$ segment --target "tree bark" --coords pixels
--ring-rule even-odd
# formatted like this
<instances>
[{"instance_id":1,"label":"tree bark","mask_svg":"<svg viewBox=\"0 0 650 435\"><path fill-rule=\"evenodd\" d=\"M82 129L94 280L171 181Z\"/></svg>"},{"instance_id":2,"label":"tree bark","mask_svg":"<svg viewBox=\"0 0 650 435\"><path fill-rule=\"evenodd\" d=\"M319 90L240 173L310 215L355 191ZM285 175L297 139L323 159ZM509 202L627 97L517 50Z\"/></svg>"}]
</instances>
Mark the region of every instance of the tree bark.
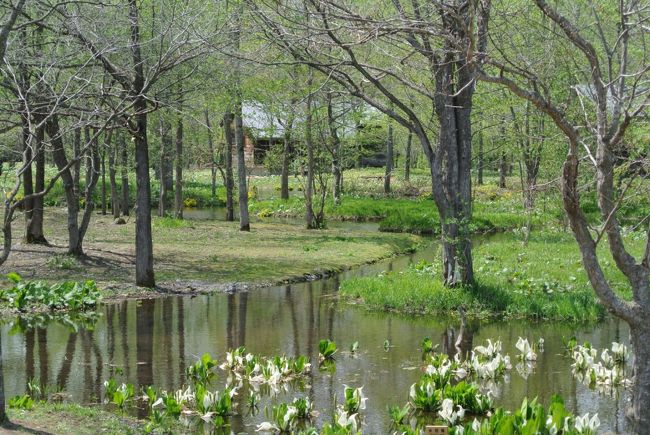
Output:
<instances>
[{"instance_id":1,"label":"tree bark","mask_svg":"<svg viewBox=\"0 0 650 435\"><path fill-rule=\"evenodd\" d=\"M25 243L47 245L47 241L44 235L44 195L35 196L31 201L32 207L31 218L27 221L25 239ZM43 141L44 139L44 126L40 125L36 129L35 136L32 141L36 167L34 191L37 193L45 190L45 150Z\"/></svg>"},{"instance_id":2,"label":"tree bark","mask_svg":"<svg viewBox=\"0 0 650 435\"><path fill-rule=\"evenodd\" d=\"M33 214L34 202L30 195L34 194L32 165L33 161L33 139L31 136L29 122L25 114L22 117L22 129L23 163L26 166L22 174L23 182L23 196L26 198L23 205L24 209L25 223L25 241L30 231L30 224Z\"/></svg>"},{"instance_id":3,"label":"tree bark","mask_svg":"<svg viewBox=\"0 0 650 435\"><path fill-rule=\"evenodd\" d=\"M633 432L640 434L647 433L648 428L650 428L650 342L650 326L646 323L642 325L630 325L631 336L631 340L634 350L633 374L632 401L630 412L633 423Z\"/></svg>"},{"instance_id":4,"label":"tree bark","mask_svg":"<svg viewBox=\"0 0 650 435\"><path fill-rule=\"evenodd\" d=\"M95 188L100 176L100 171L101 159L99 146L98 146L96 134L91 140L95 143L89 148L89 154L86 160L86 172L85 203L84 210L79 227L79 235L77 247L71 248L76 255L83 255L83 241L89 225L93 210L95 209L93 195ZM110 136L110 130L107 134Z\"/></svg>"},{"instance_id":5,"label":"tree bark","mask_svg":"<svg viewBox=\"0 0 650 435\"><path fill-rule=\"evenodd\" d=\"M341 153L341 142L338 133L335 117L334 117L331 93L327 92L327 104L328 124L330 136L332 160L333 198L335 205L339 205L341 201L341 193L342 173L340 153Z\"/></svg>"},{"instance_id":6,"label":"tree bark","mask_svg":"<svg viewBox=\"0 0 650 435\"><path fill-rule=\"evenodd\" d=\"M229 110L224 114L223 121L225 144L225 170L226 204L226 221L234 221L234 202L233 195L234 185L233 162L232 154L234 143L233 120L233 115Z\"/></svg>"},{"instance_id":7,"label":"tree bark","mask_svg":"<svg viewBox=\"0 0 650 435\"><path fill-rule=\"evenodd\" d=\"M506 188L506 179L508 168L507 157L505 151L502 151L500 155L499 166L499 178L498 187L501 188Z\"/></svg>"},{"instance_id":8,"label":"tree bark","mask_svg":"<svg viewBox=\"0 0 650 435\"><path fill-rule=\"evenodd\" d=\"M210 119L209 111L206 107L205 112L205 118L207 130L208 138L209 153L210 157L211 181L211 197L216 199L216 185L217 169L215 159L215 152L211 126Z\"/></svg>"},{"instance_id":9,"label":"tree bark","mask_svg":"<svg viewBox=\"0 0 650 435\"><path fill-rule=\"evenodd\" d=\"M116 162L117 146L114 140L112 146L109 142L107 153L108 151L109 159L108 163L109 165L109 181L110 185L111 207L111 211L114 219L119 218L122 208L120 199L117 191L116 170Z\"/></svg>"},{"instance_id":10,"label":"tree bark","mask_svg":"<svg viewBox=\"0 0 650 435\"><path fill-rule=\"evenodd\" d=\"M120 134L119 138L120 142L121 164L121 187L122 199L121 203L122 207L122 214L125 216L129 216L130 211L129 190L129 183L128 172L129 168L128 161L128 153L127 142L123 134Z\"/></svg>"},{"instance_id":11,"label":"tree bark","mask_svg":"<svg viewBox=\"0 0 650 435\"><path fill-rule=\"evenodd\" d=\"M160 217L164 217L167 203L167 199L168 193L171 188L169 179L171 179L169 171L171 167L169 163L169 155L171 143L169 135L169 127L163 117L161 116L159 120L160 155L159 158L159 192L158 215Z\"/></svg>"},{"instance_id":12,"label":"tree bark","mask_svg":"<svg viewBox=\"0 0 650 435\"><path fill-rule=\"evenodd\" d=\"M102 215L107 215L107 197L106 174L106 154L108 147L110 147L109 136L107 135L104 146L101 151L101 211Z\"/></svg>"},{"instance_id":13,"label":"tree bark","mask_svg":"<svg viewBox=\"0 0 650 435\"><path fill-rule=\"evenodd\" d=\"M178 219L183 219L183 188L182 169L183 161L182 157L183 151L183 120L181 115L179 115L176 133L176 161L175 194L175 217Z\"/></svg>"},{"instance_id":14,"label":"tree bark","mask_svg":"<svg viewBox=\"0 0 650 435\"><path fill-rule=\"evenodd\" d=\"M237 105L234 117L235 125L235 139L237 148L238 166L238 186L240 221L240 231L250 231L250 225L248 207L248 191L246 173L245 148L245 140L242 121L242 107L240 101Z\"/></svg>"},{"instance_id":15,"label":"tree bark","mask_svg":"<svg viewBox=\"0 0 650 435\"><path fill-rule=\"evenodd\" d=\"M81 164L81 160L79 156L81 145L81 127L74 128L73 151L73 158L76 159L72 167L74 184L73 183L74 192L78 199L80 196L80 182Z\"/></svg>"},{"instance_id":16,"label":"tree bark","mask_svg":"<svg viewBox=\"0 0 650 435\"><path fill-rule=\"evenodd\" d=\"M151 222L151 207L150 202L151 198L149 168L149 155L147 135L147 103L142 94L145 84L144 67L140 47L138 8L136 0L129 0L129 17L131 25L131 31L133 63L135 74L133 84L133 107L135 111L135 127L133 131L135 144L136 178L137 191L136 200L136 285L146 287L155 287L155 282L153 264L153 248Z\"/></svg>"},{"instance_id":17,"label":"tree bark","mask_svg":"<svg viewBox=\"0 0 650 435\"><path fill-rule=\"evenodd\" d=\"M411 130L408 131L408 132L406 148L405 157L405 179L407 182L410 181L411 157L412 140L413 134Z\"/></svg>"},{"instance_id":18,"label":"tree bark","mask_svg":"<svg viewBox=\"0 0 650 435\"><path fill-rule=\"evenodd\" d=\"M479 131L478 136L478 145L477 168L477 185L483 185L484 182L483 179L484 153L483 152L484 140L482 131Z\"/></svg>"},{"instance_id":19,"label":"tree bark","mask_svg":"<svg viewBox=\"0 0 650 435\"><path fill-rule=\"evenodd\" d=\"M312 135L312 104L313 96L311 87L313 76L311 69L308 74L307 84L308 94L306 102L305 125L305 142L307 150L307 177L304 190L305 194L305 216L307 229L313 229L317 228L314 215L313 204L314 170L314 147Z\"/></svg>"},{"instance_id":20,"label":"tree bark","mask_svg":"<svg viewBox=\"0 0 650 435\"><path fill-rule=\"evenodd\" d=\"M57 116L53 115L48 120L46 124L46 130L52 144L52 151L53 159L57 168L61 173L61 177L66 199L67 212L68 246L68 254L77 256L83 253L77 250L81 247L78 220L79 198L75 190L75 181L70 168L68 168L68 161L65 152ZM72 167L76 166L75 162Z\"/></svg>"},{"instance_id":21,"label":"tree bark","mask_svg":"<svg viewBox=\"0 0 650 435\"><path fill-rule=\"evenodd\" d=\"M291 113L286 121L283 138L283 150L281 176L281 199L288 200L290 195L289 186L289 168L291 157L291 140L294 118L293 112ZM296 100L291 99L292 107L295 105Z\"/></svg>"},{"instance_id":22,"label":"tree bark","mask_svg":"<svg viewBox=\"0 0 650 435\"><path fill-rule=\"evenodd\" d=\"M3 365L2 360L3 362L2 348L1 335L0 337L0 425L7 421L4 388L4 380Z\"/></svg>"},{"instance_id":23,"label":"tree bark","mask_svg":"<svg viewBox=\"0 0 650 435\"><path fill-rule=\"evenodd\" d=\"M391 178L393 167L393 127L391 122L388 126L388 131L386 143L386 160L384 182L384 193L388 195L391 191Z\"/></svg>"}]
</instances>

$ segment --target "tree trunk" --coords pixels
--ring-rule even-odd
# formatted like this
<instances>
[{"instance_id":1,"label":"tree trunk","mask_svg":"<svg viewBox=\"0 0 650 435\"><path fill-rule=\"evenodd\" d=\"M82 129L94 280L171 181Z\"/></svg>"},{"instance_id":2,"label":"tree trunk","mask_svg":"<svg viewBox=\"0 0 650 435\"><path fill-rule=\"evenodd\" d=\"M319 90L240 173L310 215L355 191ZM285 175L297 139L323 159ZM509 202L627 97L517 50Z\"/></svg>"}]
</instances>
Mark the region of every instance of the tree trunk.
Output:
<instances>
[{"instance_id":1,"label":"tree trunk","mask_svg":"<svg viewBox=\"0 0 650 435\"><path fill-rule=\"evenodd\" d=\"M211 197L216 199L216 183L217 169L215 159L215 152L211 126L209 112L207 108L205 110L205 118L207 130L210 160L211 178Z\"/></svg>"},{"instance_id":2,"label":"tree trunk","mask_svg":"<svg viewBox=\"0 0 650 435\"><path fill-rule=\"evenodd\" d=\"M438 148L440 157L435 161L430 161L432 188L433 196L440 214L441 228L443 275L445 285L452 286L470 284L474 282L470 235L471 209L471 116L473 87L468 85L472 81L471 73L464 68L454 69L458 67L452 62L447 62L437 72L435 108L440 126L440 132ZM455 86L462 90L456 92Z\"/></svg>"},{"instance_id":3,"label":"tree trunk","mask_svg":"<svg viewBox=\"0 0 650 435\"><path fill-rule=\"evenodd\" d=\"M499 178L498 187L501 188L506 188L506 178L508 170L508 166L507 157L505 151L502 151L500 155L499 166Z\"/></svg>"},{"instance_id":4,"label":"tree trunk","mask_svg":"<svg viewBox=\"0 0 650 435\"><path fill-rule=\"evenodd\" d=\"M26 198L23 205L24 209L25 223L25 238L26 240L30 229L30 224L33 214L34 203L33 198L28 197L34 193L32 165L33 159L33 140L31 136L29 122L26 116L22 116L22 135L23 157L23 164L26 166L22 174L23 182L23 196Z\"/></svg>"},{"instance_id":5,"label":"tree trunk","mask_svg":"<svg viewBox=\"0 0 650 435\"><path fill-rule=\"evenodd\" d=\"M183 219L183 193L182 166L183 162L182 158L183 148L183 123L182 116L179 116L176 133L176 166L175 189L175 217L178 219Z\"/></svg>"},{"instance_id":6,"label":"tree trunk","mask_svg":"<svg viewBox=\"0 0 650 435\"><path fill-rule=\"evenodd\" d=\"M109 144L107 150L109 157L109 181L110 185L111 207L111 211L114 219L119 218L121 210L120 198L117 191L116 172L116 159L117 147L114 141L113 145Z\"/></svg>"},{"instance_id":7,"label":"tree trunk","mask_svg":"<svg viewBox=\"0 0 650 435\"><path fill-rule=\"evenodd\" d=\"M31 200L32 208L31 218L28 221L26 227L25 242L32 244L42 244L47 245L47 241L44 236L43 223L44 225L44 196L40 195ZM35 155L36 170L34 190L36 193L44 191L45 187L45 150L43 142L44 136L44 126L37 127L35 136L32 141L33 146L32 148Z\"/></svg>"},{"instance_id":8,"label":"tree trunk","mask_svg":"<svg viewBox=\"0 0 650 435\"><path fill-rule=\"evenodd\" d=\"M137 191L136 198L136 285L144 287L155 287L155 282L153 264L153 248L151 222L151 207L150 202L151 198L149 168L149 156L147 134L147 128L146 101L141 97L137 97L134 106L139 115L136 115L135 148L136 172L136 187Z\"/></svg>"},{"instance_id":9,"label":"tree trunk","mask_svg":"<svg viewBox=\"0 0 650 435\"><path fill-rule=\"evenodd\" d=\"M283 154L281 176L281 199L288 200L290 195L289 186L289 168L291 157L291 140L294 118L293 112L287 120L283 137ZM296 105L296 100L292 98L292 106Z\"/></svg>"},{"instance_id":10,"label":"tree trunk","mask_svg":"<svg viewBox=\"0 0 650 435\"><path fill-rule=\"evenodd\" d=\"M159 166L159 192L158 215L160 217L164 217L166 208L168 192L171 189L169 171L170 167L169 162L170 143L169 128L162 115L159 120L160 155Z\"/></svg>"},{"instance_id":11,"label":"tree trunk","mask_svg":"<svg viewBox=\"0 0 650 435\"><path fill-rule=\"evenodd\" d=\"M84 210L79 228L79 233L78 244L74 249L76 255L83 255L83 241L88 228L93 211L95 207L93 196L95 188L100 176L100 169L101 161L100 150L97 141L98 140L95 136L92 140L94 143L89 149L89 155L86 160L87 167L86 171L85 202ZM109 136L108 140L111 141ZM110 136L109 130L108 135Z\"/></svg>"},{"instance_id":12,"label":"tree trunk","mask_svg":"<svg viewBox=\"0 0 650 435\"><path fill-rule=\"evenodd\" d=\"M108 134L105 141L105 145L101 151L101 211L102 215L107 215L107 198L106 175L106 154L108 147L110 147L109 136Z\"/></svg>"},{"instance_id":13,"label":"tree trunk","mask_svg":"<svg viewBox=\"0 0 650 435\"><path fill-rule=\"evenodd\" d=\"M225 167L226 201L226 221L234 221L234 204L233 195L234 185L233 164L232 153L234 141L233 125L233 114L229 111L224 114L223 120L225 143Z\"/></svg>"},{"instance_id":14,"label":"tree trunk","mask_svg":"<svg viewBox=\"0 0 650 435\"><path fill-rule=\"evenodd\" d=\"M391 178L393 167L393 128L392 123L389 123L388 129L388 133L386 143L386 163L385 167L384 188L384 193L388 195L391 191Z\"/></svg>"},{"instance_id":15,"label":"tree trunk","mask_svg":"<svg viewBox=\"0 0 650 435\"><path fill-rule=\"evenodd\" d=\"M641 325L630 325L631 339L634 351L633 374L632 400L630 412L633 423L633 428L634 432L640 434L647 433L648 428L650 428L650 326L646 323Z\"/></svg>"},{"instance_id":16,"label":"tree trunk","mask_svg":"<svg viewBox=\"0 0 650 435\"><path fill-rule=\"evenodd\" d=\"M483 180L483 175L484 157L483 148L484 144L483 139L483 133L481 130L478 134L478 145L477 168L477 185L483 185L484 181Z\"/></svg>"},{"instance_id":17,"label":"tree trunk","mask_svg":"<svg viewBox=\"0 0 650 435\"><path fill-rule=\"evenodd\" d=\"M6 409L5 407L4 380L3 367L2 360L3 362L2 348L1 335L0 338L0 425L7 421Z\"/></svg>"},{"instance_id":18,"label":"tree trunk","mask_svg":"<svg viewBox=\"0 0 650 435\"><path fill-rule=\"evenodd\" d=\"M74 128L73 151L73 158L76 160L72 167L73 171L73 183L74 193L77 198L81 197L80 196L80 183L81 163L81 159L79 158L81 146L81 127Z\"/></svg>"},{"instance_id":19,"label":"tree trunk","mask_svg":"<svg viewBox=\"0 0 650 435\"><path fill-rule=\"evenodd\" d=\"M311 88L312 80L312 72L310 69L307 81L308 94L306 102L305 127L305 142L307 150L307 177L304 190L305 194L305 216L307 229L315 229L316 225L314 217L313 204L314 170L314 147L312 135L312 92Z\"/></svg>"},{"instance_id":20,"label":"tree trunk","mask_svg":"<svg viewBox=\"0 0 650 435\"><path fill-rule=\"evenodd\" d=\"M237 103L236 112L234 116L235 124L235 138L237 147L238 169L238 188L239 200L240 222L240 231L250 231L250 225L248 207L248 193L246 173L245 148L245 140L242 121L242 108L241 103Z\"/></svg>"},{"instance_id":21,"label":"tree trunk","mask_svg":"<svg viewBox=\"0 0 650 435\"><path fill-rule=\"evenodd\" d=\"M413 134L411 130L409 130L408 133L406 148L405 157L405 179L407 182L410 181L411 157L412 138Z\"/></svg>"},{"instance_id":22,"label":"tree trunk","mask_svg":"<svg viewBox=\"0 0 650 435\"><path fill-rule=\"evenodd\" d=\"M128 172L129 168L128 161L128 153L127 142L123 134L120 134L121 171L121 183L122 199L121 203L122 207L122 214L125 216L129 216L130 211L129 190L129 183Z\"/></svg>"},{"instance_id":23,"label":"tree trunk","mask_svg":"<svg viewBox=\"0 0 650 435\"><path fill-rule=\"evenodd\" d=\"M61 178L66 198L67 214L68 242L68 254L78 256L84 253L77 251L81 245L79 232L78 217L79 198L75 191L75 181L70 168L65 169L68 165L68 161L66 157L57 116L53 115L48 120L46 124L46 130L52 144L52 151L53 159L57 168L61 173ZM76 161L72 166L76 167Z\"/></svg>"},{"instance_id":24,"label":"tree trunk","mask_svg":"<svg viewBox=\"0 0 650 435\"><path fill-rule=\"evenodd\" d=\"M338 131L334 115L331 97L331 93L327 92L327 103L328 125L330 134L332 161L333 195L333 198L335 205L339 205L341 201L341 189L342 173L340 153L341 151L341 143L338 135Z\"/></svg>"}]
</instances>

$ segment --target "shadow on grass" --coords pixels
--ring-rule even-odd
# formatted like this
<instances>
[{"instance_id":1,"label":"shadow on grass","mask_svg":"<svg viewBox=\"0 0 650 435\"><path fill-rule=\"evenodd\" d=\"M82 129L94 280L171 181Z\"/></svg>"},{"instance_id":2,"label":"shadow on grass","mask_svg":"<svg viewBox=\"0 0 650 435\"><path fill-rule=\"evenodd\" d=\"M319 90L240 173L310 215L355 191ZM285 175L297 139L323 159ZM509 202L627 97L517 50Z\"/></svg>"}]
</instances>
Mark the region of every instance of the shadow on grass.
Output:
<instances>
[{"instance_id":1,"label":"shadow on grass","mask_svg":"<svg viewBox=\"0 0 650 435\"><path fill-rule=\"evenodd\" d=\"M2 433L11 433L13 432L18 433L22 433L42 435L51 435L54 433L45 431L32 429L24 426L18 423L15 423L9 420L8 420L1 424L0 423L0 428Z\"/></svg>"}]
</instances>

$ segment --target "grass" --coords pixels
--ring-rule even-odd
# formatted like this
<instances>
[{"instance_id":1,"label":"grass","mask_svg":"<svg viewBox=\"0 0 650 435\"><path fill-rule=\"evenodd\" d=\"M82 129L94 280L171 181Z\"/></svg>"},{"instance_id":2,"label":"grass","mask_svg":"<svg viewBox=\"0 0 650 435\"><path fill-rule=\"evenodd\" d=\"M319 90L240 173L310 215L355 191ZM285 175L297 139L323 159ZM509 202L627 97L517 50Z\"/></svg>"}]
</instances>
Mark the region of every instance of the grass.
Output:
<instances>
[{"instance_id":1,"label":"grass","mask_svg":"<svg viewBox=\"0 0 650 435\"><path fill-rule=\"evenodd\" d=\"M422 242L418 236L361 231L356 231L352 234L344 229L307 230L300 226L278 223L253 223L250 232L240 232L238 222L208 221L188 221L155 217L153 221L154 260L157 282L164 287L193 287L189 283L218 286L235 283L246 284L269 284L304 278L308 275L330 273L413 250ZM26 279L53 282L89 279L95 280L100 288L110 287L119 293L131 291L125 284L134 283L134 249L135 229L134 220L130 219L126 225L114 225L111 216L94 215L84 243L87 257L79 259L76 268L51 267L55 255L63 255L67 242L65 210L48 208L45 214L45 234L52 247L22 246L17 240L15 247L4 266L5 270L17 271Z\"/></svg>"},{"instance_id":2,"label":"grass","mask_svg":"<svg viewBox=\"0 0 650 435\"><path fill-rule=\"evenodd\" d=\"M571 321L575 322L594 321L603 317L605 311L593 292L581 264L578 249L569 233L544 231L532 234L528 246L524 247L518 234L510 233L499 235L476 247L473 254L477 284L467 288L445 288L439 276L440 266L436 263L415 265L403 272L391 272L375 277L353 278L342 283L340 293L346 299L373 310L384 310L415 314L446 314L456 312L460 306L473 317L490 317L523 318ZM606 247L602 246L603 267L616 292L626 298L630 298L630 291L622 275L615 267ZM628 239L630 246L637 251L643 248L632 234Z\"/></svg>"},{"instance_id":3,"label":"grass","mask_svg":"<svg viewBox=\"0 0 650 435\"><path fill-rule=\"evenodd\" d=\"M72 434L88 435L100 433L109 435L116 434L141 433L143 427L134 418L126 416L122 417L93 407L86 407L75 404L63 403L51 403L39 402L30 410L8 409L9 421L0 427L0 433L46 433L67 435Z\"/></svg>"}]
</instances>

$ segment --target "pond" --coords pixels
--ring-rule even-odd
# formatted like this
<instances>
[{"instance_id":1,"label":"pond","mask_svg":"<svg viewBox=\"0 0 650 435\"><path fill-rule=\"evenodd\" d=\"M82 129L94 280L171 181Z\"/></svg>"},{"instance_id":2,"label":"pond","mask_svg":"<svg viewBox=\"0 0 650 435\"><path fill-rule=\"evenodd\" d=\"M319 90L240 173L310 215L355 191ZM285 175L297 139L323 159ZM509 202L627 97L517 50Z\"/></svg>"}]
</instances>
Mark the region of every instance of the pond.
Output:
<instances>
[{"instance_id":1,"label":"pond","mask_svg":"<svg viewBox=\"0 0 650 435\"><path fill-rule=\"evenodd\" d=\"M340 280L352 275L376 274L383 270L404 268L411 262L432 258L435 248L367 266L324 280L258 289L248 292L119 302L101 306L101 316L92 329L78 329L55 323L23 333L11 334L8 323L1 328L6 396L22 393L29 379L35 378L70 395L69 400L89 404L101 402L103 381L111 377L140 386L154 384L164 389L175 390L183 384L185 369L207 351L222 362L227 349L245 345L249 352L264 355L309 355L314 366L306 388L291 389L273 399L263 399L260 413L254 416L246 415L246 390L240 391L238 414L230 419L232 431L252 433L256 424L266 420L263 409L270 402L289 401L298 396L309 395L320 414L317 425L330 420L336 401L341 402L344 384L364 387L368 407L364 412L364 433L387 433L389 422L387 407L406 403L410 386L420 378L421 355L418 347L424 337L431 337L439 349L452 353L461 329L458 320L432 317L408 317L384 313L373 313L341 303L334 297ZM496 404L511 409L518 408L524 396L535 397L547 405L554 393L562 394L569 409L580 414L597 412L602 422L601 429L618 433L625 431L624 405L627 398L625 392L618 398L600 395L572 378L569 358L563 356L563 339L576 335L580 343L586 339L599 348L609 347L612 341L628 342L628 329L624 323L610 319L595 326L579 326L557 323L535 323L519 321L468 324L458 345L464 351L489 339L500 338L504 343L504 351L513 357L517 354L514 345L519 335L535 341L542 336L545 340L545 352L540 354L532 373L526 379L513 368L505 381L493 389ZM317 370L318 341L330 337L340 348L334 372ZM356 355L345 352L355 340L360 344Z\"/></svg>"}]
</instances>

